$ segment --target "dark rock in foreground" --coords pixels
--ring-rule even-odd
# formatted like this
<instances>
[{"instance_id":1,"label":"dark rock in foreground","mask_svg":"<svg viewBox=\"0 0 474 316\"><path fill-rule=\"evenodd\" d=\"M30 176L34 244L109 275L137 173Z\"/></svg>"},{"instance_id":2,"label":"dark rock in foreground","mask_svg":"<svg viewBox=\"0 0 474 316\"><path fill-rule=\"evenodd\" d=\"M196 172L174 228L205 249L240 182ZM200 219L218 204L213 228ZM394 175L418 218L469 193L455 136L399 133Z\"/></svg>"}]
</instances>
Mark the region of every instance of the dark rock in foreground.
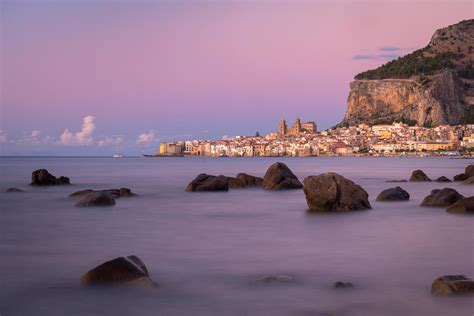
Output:
<instances>
[{"instance_id":1,"label":"dark rock in foreground","mask_svg":"<svg viewBox=\"0 0 474 316\"><path fill-rule=\"evenodd\" d=\"M464 198L457 201L451 205L447 208L446 212L451 213L470 213L470 214L474 213L474 196Z\"/></svg>"},{"instance_id":2,"label":"dark rock in foreground","mask_svg":"<svg viewBox=\"0 0 474 316\"><path fill-rule=\"evenodd\" d=\"M228 191L229 189L228 181L228 177L220 175L221 176L216 176L205 174L200 174L193 180L189 183L185 190L185 191L190 192L194 192L217 191Z\"/></svg>"},{"instance_id":3,"label":"dark rock in foreground","mask_svg":"<svg viewBox=\"0 0 474 316\"><path fill-rule=\"evenodd\" d=\"M297 189L301 189L303 186L302 184L289 168L284 163L278 162L270 166L267 171L263 179L263 185L264 189L269 190Z\"/></svg>"},{"instance_id":4,"label":"dark rock in foreground","mask_svg":"<svg viewBox=\"0 0 474 316\"><path fill-rule=\"evenodd\" d=\"M463 181L463 184L474 184L474 176L472 176L467 179Z\"/></svg>"},{"instance_id":5,"label":"dark rock in foreground","mask_svg":"<svg viewBox=\"0 0 474 316\"><path fill-rule=\"evenodd\" d=\"M377 196L376 200L379 201L404 201L409 200L410 196L408 192L397 186L397 187L394 188L390 188L383 191Z\"/></svg>"},{"instance_id":6,"label":"dark rock in foreground","mask_svg":"<svg viewBox=\"0 0 474 316\"><path fill-rule=\"evenodd\" d=\"M465 198L455 190L450 188L444 188L442 189L436 189L432 190L430 194L426 196L420 205L424 206L445 207L450 205L463 198Z\"/></svg>"},{"instance_id":7,"label":"dark rock in foreground","mask_svg":"<svg viewBox=\"0 0 474 316\"><path fill-rule=\"evenodd\" d=\"M246 174L247 173L241 173L237 174L237 179L239 179L244 185L245 186L262 186L263 184L263 178L258 177Z\"/></svg>"},{"instance_id":8,"label":"dark rock in foreground","mask_svg":"<svg viewBox=\"0 0 474 316\"><path fill-rule=\"evenodd\" d=\"M438 178L434 181L439 182L452 182L450 179L444 176L442 176Z\"/></svg>"},{"instance_id":9,"label":"dark rock in foreground","mask_svg":"<svg viewBox=\"0 0 474 316\"><path fill-rule=\"evenodd\" d=\"M304 192L306 196L307 203L310 211L315 212L340 212L364 209L370 209L371 206L368 200L368 193L360 186L338 174L330 172L316 176L310 176L304 179Z\"/></svg>"},{"instance_id":10,"label":"dark rock in foreground","mask_svg":"<svg viewBox=\"0 0 474 316\"><path fill-rule=\"evenodd\" d=\"M337 281L332 284L332 287L336 289L345 289L354 288L354 286L353 284L349 282L345 282Z\"/></svg>"},{"instance_id":11,"label":"dark rock in foreground","mask_svg":"<svg viewBox=\"0 0 474 316\"><path fill-rule=\"evenodd\" d=\"M115 204L115 200L114 196L110 193L105 191L100 191L96 192L93 192L86 195L81 198L75 205L75 207L84 207L105 206L114 206Z\"/></svg>"},{"instance_id":12,"label":"dark rock in foreground","mask_svg":"<svg viewBox=\"0 0 474 316\"><path fill-rule=\"evenodd\" d=\"M17 188L12 187L7 189L6 190L5 192L13 193L20 192L25 192L24 190Z\"/></svg>"},{"instance_id":13,"label":"dark rock in foreground","mask_svg":"<svg viewBox=\"0 0 474 316\"><path fill-rule=\"evenodd\" d=\"M471 279L463 275L447 275L440 277L435 280L432 285L431 292L434 295L452 295L459 294L474 293L474 281Z\"/></svg>"},{"instance_id":14,"label":"dark rock in foreground","mask_svg":"<svg viewBox=\"0 0 474 316\"><path fill-rule=\"evenodd\" d=\"M469 165L465 168L465 172L464 173L469 177L470 177L474 176L474 165Z\"/></svg>"},{"instance_id":15,"label":"dark rock in foreground","mask_svg":"<svg viewBox=\"0 0 474 316\"><path fill-rule=\"evenodd\" d=\"M465 173L460 173L462 174L455 175L453 179L455 181L463 181L469 178Z\"/></svg>"},{"instance_id":16,"label":"dark rock in foreground","mask_svg":"<svg viewBox=\"0 0 474 316\"><path fill-rule=\"evenodd\" d=\"M54 185L61 185L70 184L70 179L67 177L62 176L58 178L57 178L51 174L45 169L37 169L39 170L35 170L32 174L32 180L31 185L39 186Z\"/></svg>"},{"instance_id":17,"label":"dark rock in foreground","mask_svg":"<svg viewBox=\"0 0 474 316\"><path fill-rule=\"evenodd\" d=\"M120 285L124 284L131 285L143 285L155 287L158 285L150 279L149 273L145 265L138 257L132 255L127 257L118 257L112 260L106 262L94 268L86 273L81 277L80 282L83 285Z\"/></svg>"},{"instance_id":18,"label":"dark rock in foreground","mask_svg":"<svg viewBox=\"0 0 474 316\"><path fill-rule=\"evenodd\" d=\"M414 171L413 171L411 176L409 180L409 181L416 182L427 182L432 180L421 170L416 170Z\"/></svg>"}]
</instances>

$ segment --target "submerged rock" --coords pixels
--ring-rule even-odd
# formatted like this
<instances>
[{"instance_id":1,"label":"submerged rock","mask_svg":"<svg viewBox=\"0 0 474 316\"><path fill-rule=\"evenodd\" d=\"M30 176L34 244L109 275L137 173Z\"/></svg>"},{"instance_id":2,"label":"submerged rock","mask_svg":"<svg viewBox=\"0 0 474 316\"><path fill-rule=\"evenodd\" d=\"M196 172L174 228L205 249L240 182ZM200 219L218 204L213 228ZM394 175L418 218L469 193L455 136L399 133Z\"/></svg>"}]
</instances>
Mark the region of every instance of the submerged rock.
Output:
<instances>
[{"instance_id":1,"label":"submerged rock","mask_svg":"<svg viewBox=\"0 0 474 316\"><path fill-rule=\"evenodd\" d=\"M390 188L383 191L377 196L376 200L379 201L398 201L409 200L410 196L408 192L397 186L398 187L392 188Z\"/></svg>"},{"instance_id":2,"label":"submerged rock","mask_svg":"<svg viewBox=\"0 0 474 316\"><path fill-rule=\"evenodd\" d=\"M464 198L457 201L451 205L447 208L446 212L451 213L474 213L474 196Z\"/></svg>"},{"instance_id":3,"label":"submerged rock","mask_svg":"<svg viewBox=\"0 0 474 316\"><path fill-rule=\"evenodd\" d=\"M310 211L315 212L339 212L364 209L370 209L371 206L368 200L368 193L360 186L338 174L330 172L316 176L309 176L304 179L304 192L306 196L306 200Z\"/></svg>"},{"instance_id":4,"label":"submerged rock","mask_svg":"<svg viewBox=\"0 0 474 316\"><path fill-rule=\"evenodd\" d=\"M411 176L409 180L409 181L416 182L427 182L432 180L421 170L416 170L414 171L413 171Z\"/></svg>"},{"instance_id":5,"label":"submerged rock","mask_svg":"<svg viewBox=\"0 0 474 316\"><path fill-rule=\"evenodd\" d=\"M454 295L459 294L474 293L474 281L471 279L463 275L447 275L437 278L432 284L431 293L434 295Z\"/></svg>"},{"instance_id":6,"label":"submerged rock","mask_svg":"<svg viewBox=\"0 0 474 316\"><path fill-rule=\"evenodd\" d=\"M406 180L388 180L385 182L390 183L405 183L408 181Z\"/></svg>"},{"instance_id":7,"label":"submerged rock","mask_svg":"<svg viewBox=\"0 0 474 316\"><path fill-rule=\"evenodd\" d=\"M237 175L237 179L238 179L246 186L262 186L263 184L263 178L258 177L246 174L247 173L240 173L238 174Z\"/></svg>"},{"instance_id":8,"label":"submerged rock","mask_svg":"<svg viewBox=\"0 0 474 316\"><path fill-rule=\"evenodd\" d=\"M455 175L453 179L455 181L463 181L469 178L469 176L464 173L460 173L462 174Z\"/></svg>"},{"instance_id":9,"label":"submerged rock","mask_svg":"<svg viewBox=\"0 0 474 316\"><path fill-rule=\"evenodd\" d=\"M127 257L118 257L112 260L106 262L98 266L87 272L81 277L80 282L83 285L120 285L124 284L135 285L143 285L155 287L159 286L149 278L149 273L145 264L136 256L132 255Z\"/></svg>"},{"instance_id":10,"label":"submerged rock","mask_svg":"<svg viewBox=\"0 0 474 316\"><path fill-rule=\"evenodd\" d=\"M218 191L229 191L228 178L221 175L217 176L205 174L200 174L193 180L186 187L185 191L190 192Z\"/></svg>"},{"instance_id":11,"label":"submerged rock","mask_svg":"<svg viewBox=\"0 0 474 316\"><path fill-rule=\"evenodd\" d=\"M32 180L31 185L39 186L54 185L61 185L70 184L70 179L67 177L62 176L58 178L57 178L51 174L45 169L39 169L32 172Z\"/></svg>"},{"instance_id":12,"label":"submerged rock","mask_svg":"<svg viewBox=\"0 0 474 316\"><path fill-rule=\"evenodd\" d=\"M289 282L294 281L294 277L290 275L284 274L275 274L267 276L266 276L259 279L257 280L259 281L267 283L278 282Z\"/></svg>"},{"instance_id":13,"label":"submerged rock","mask_svg":"<svg viewBox=\"0 0 474 316\"><path fill-rule=\"evenodd\" d=\"M93 193L106 193L111 195L115 198L126 197L130 197L137 196L136 194L132 192L129 188L122 188L118 189L113 189L97 190L89 189L77 191L70 194L69 197L83 197Z\"/></svg>"},{"instance_id":14,"label":"submerged rock","mask_svg":"<svg viewBox=\"0 0 474 316\"><path fill-rule=\"evenodd\" d=\"M24 190L17 188L12 187L7 189L6 190L5 192L13 193L20 192L25 192Z\"/></svg>"},{"instance_id":15,"label":"submerged rock","mask_svg":"<svg viewBox=\"0 0 474 316\"><path fill-rule=\"evenodd\" d=\"M445 207L450 205L463 198L465 198L455 190L450 188L444 188L442 189L436 189L432 190L430 194L426 196L420 205L424 206Z\"/></svg>"},{"instance_id":16,"label":"submerged rock","mask_svg":"<svg viewBox=\"0 0 474 316\"><path fill-rule=\"evenodd\" d=\"M284 163L278 162L270 166L267 171L263 179L263 188L267 190L272 190L295 189L300 189L304 186L302 184L289 168Z\"/></svg>"},{"instance_id":17,"label":"submerged rock","mask_svg":"<svg viewBox=\"0 0 474 316\"><path fill-rule=\"evenodd\" d=\"M105 191L100 191L96 192L93 192L86 195L81 198L75 205L75 207L84 207L105 206L114 206L115 204L115 200L114 196L110 193Z\"/></svg>"},{"instance_id":18,"label":"submerged rock","mask_svg":"<svg viewBox=\"0 0 474 316\"><path fill-rule=\"evenodd\" d=\"M434 181L439 182L452 182L450 179L444 176L442 176L438 178Z\"/></svg>"},{"instance_id":19,"label":"submerged rock","mask_svg":"<svg viewBox=\"0 0 474 316\"><path fill-rule=\"evenodd\" d=\"M343 289L354 288L354 286L351 282L347 282L337 281L332 284L332 287L338 289Z\"/></svg>"}]
</instances>

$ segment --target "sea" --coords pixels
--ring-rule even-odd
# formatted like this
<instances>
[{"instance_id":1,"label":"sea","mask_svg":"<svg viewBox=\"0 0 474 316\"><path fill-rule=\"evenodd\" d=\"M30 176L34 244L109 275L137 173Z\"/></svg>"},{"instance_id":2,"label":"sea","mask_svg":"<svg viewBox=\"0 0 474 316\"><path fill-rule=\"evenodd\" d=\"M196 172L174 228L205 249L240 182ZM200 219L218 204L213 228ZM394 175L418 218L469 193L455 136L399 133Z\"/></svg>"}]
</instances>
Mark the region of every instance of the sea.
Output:
<instances>
[{"instance_id":1,"label":"sea","mask_svg":"<svg viewBox=\"0 0 474 316\"><path fill-rule=\"evenodd\" d=\"M447 214L444 208L428 208L418 206L431 189L450 187L467 196L474 196L474 187L456 182L450 183L425 182L390 183L386 181L408 179L413 170L422 169L433 179L442 176L453 177L474 161L469 159L312 157L302 158L213 158L195 157L173 158L66 158L0 157L0 315L225 315L313 315L324 316L437 315L474 316L474 296L433 297L430 292L432 281L445 274L463 274L474 279L474 216ZM339 214L309 214L303 190L267 191L260 188L233 189L228 192L189 193L184 190L187 184L200 173L234 176L241 171L262 177L270 165L278 161L284 162L300 179L330 171L338 173L362 186L368 193L373 209ZM78 281L84 273L107 260L134 254L143 260L158 288L130 287L82 287ZM106 189L128 187L139 196L119 199L113 208L76 208L69 194L82 189ZM53 175L70 177L72 186L29 187L33 170L46 167ZM411 199L405 202L376 202L376 197L382 190L399 185L410 193ZM352 282L353 289L333 289L332 284L337 281ZM264 282L262 278L275 275L283 276L280 281ZM24 193L5 193L10 186L25 189Z\"/></svg>"}]
</instances>

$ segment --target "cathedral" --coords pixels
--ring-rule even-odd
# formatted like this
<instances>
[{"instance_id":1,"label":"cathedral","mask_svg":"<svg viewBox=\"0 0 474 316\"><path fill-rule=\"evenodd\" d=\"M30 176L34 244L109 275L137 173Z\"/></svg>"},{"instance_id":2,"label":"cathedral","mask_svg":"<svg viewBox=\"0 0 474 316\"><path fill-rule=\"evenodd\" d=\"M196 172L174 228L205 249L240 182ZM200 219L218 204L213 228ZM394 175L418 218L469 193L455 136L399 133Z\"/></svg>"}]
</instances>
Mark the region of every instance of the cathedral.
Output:
<instances>
[{"instance_id":1,"label":"cathedral","mask_svg":"<svg viewBox=\"0 0 474 316\"><path fill-rule=\"evenodd\" d=\"M303 133L307 133L311 134L317 132L317 128L315 122L307 122L301 123L300 119L298 118L297 118L294 123L292 127L288 129L285 119L280 120L279 127L279 134L284 136L285 135L297 135Z\"/></svg>"}]
</instances>

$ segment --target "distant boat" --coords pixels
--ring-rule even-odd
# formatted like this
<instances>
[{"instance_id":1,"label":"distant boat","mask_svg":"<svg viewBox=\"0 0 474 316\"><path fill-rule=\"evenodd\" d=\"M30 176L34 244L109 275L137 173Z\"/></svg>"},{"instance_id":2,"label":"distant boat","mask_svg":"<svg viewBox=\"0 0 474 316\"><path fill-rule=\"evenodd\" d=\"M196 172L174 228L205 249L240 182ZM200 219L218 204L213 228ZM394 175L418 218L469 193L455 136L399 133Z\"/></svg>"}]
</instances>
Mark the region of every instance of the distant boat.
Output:
<instances>
[{"instance_id":1,"label":"distant boat","mask_svg":"<svg viewBox=\"0 0 474 316\"><path fill-rule=\"evenodd\" d=\"M118 142L116 145L115 152L112 157L115 158L123 158L124 156L124 155L120 153L119 146Z\"/></svg>"},{"instance_id":2,"label":"distant boat","mask_svg":"<svg viewBox=\"0 0 474 316\"><path fill-rule=\"evenodd\" d=\"M116 158L122 158L125 156L122 154L115 154L111 157Z\"/></svg>"}]
</instances>

